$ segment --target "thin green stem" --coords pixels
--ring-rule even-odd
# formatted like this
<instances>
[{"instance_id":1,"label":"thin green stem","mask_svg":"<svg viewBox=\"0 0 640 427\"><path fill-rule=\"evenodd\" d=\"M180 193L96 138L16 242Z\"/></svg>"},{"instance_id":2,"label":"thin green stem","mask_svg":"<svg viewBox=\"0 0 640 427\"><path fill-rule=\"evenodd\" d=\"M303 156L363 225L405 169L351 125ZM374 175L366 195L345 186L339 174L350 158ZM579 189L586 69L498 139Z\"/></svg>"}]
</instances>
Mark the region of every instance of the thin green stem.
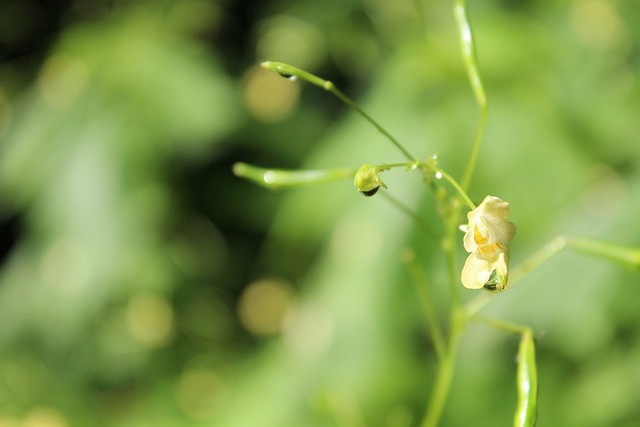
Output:
<instances>
[{"instance_id":1,"label":"thin green stem","mask_svg":"<svg viewBox=\"0 0 640 427\"><path fill-rule=\"evenodd\" d=\"M404 166L408 169L415 168L420 168L425 176L428 174L432 174L437 179L441 179L443 178L451 184L471 210L475 209L476 207L465 191L457 181L449 174L444 170L435 166L429 165L428 163L417 161L406 163L402 163L386 165L380 165L376 167L379 169Z\"/></svg>"},{"instance_id":2,"label":"thin green stem","mask_svg":"<svg viewBox=\"0 0 640 427\"><path fill-rule=\"evenodd\" d=\"M345 95L331 82L327 81L324 88L335 95L351 108L360 114L376 128L381 133L400 150L409 161L416 161L416 158L405 149L403 145L379 124L360 107L353 101Z\"/></svg>"},{"instance_id":3,"label":"thin green stem","mask_svg":"<svg viewBox=\"0 0 640 427\"><path fill-rule=\"evenodd\" d=\"M510 287L516 283L529 272L541 264L566 247L567 239L562 236L558 236L538 250L517 267L510 272ZM473 316L481 310L491 299L496 294L482 294L468 302L465 308L468 317Z\"/></svg>"},{"instance_id":4,"label":"thin green stem","mask_svg":"<svg viewBox=\"0 0 640 427\"><path fill-rule=\"evenodd\" d=\"M465 327L467 318L466 311L462 309L460 303L459 278L457 272L455 254L456 245L455 240L460 207L448 209L448 216L445 221L448 232L442 246L447 258L451 296L450 309L451 327L446 349L440 364L434 390L429 403L428 408L422 423L422 427L434 427L438 425L449 394L455 366L457 349L461 335ZM464 64L476 101L480 108L479 120L469 159L463 177L461 185L448 174L439 169L434 171L436 178L443 177L453 186L471 209L475 209L475 205L470 199L467 194L475 166L486 125L488 105L484 89L478 68L473 35L467 13L466 0L455 0L454 10L461 41L461 51Z\"/></svg>"},{"instance_id":5,"label":"thin green stem","mask_svg":"<svg viewBox=\"0 0 640 427\"><path fill-rule=\"evenodd\" d=\"M294 79L299 78L324 89L326 91L330 92L363 117L370 123L404 154L403 155L410 161L416 161L416 158L407 151L402 144L387 131L370 116L357 104L336 87L331 81L324 80L319 77L305 71L284 63L278 62L267 61L260 64L265 68L276 72L285 78Z\"/></svg>"},{"instance_id":6,"label":"thin green stem","mask_svg":"<svg viewBox=\"0 0 640 427\"><path fill-rule=\"evenodd\" d=\"M446 257L450 291L450 329L446 347L440 362L433 391L430 397L426 412L420 427L436 427L439 423L448 398L455 369L457 357L457 352L461 336L466 325L466 313L461 307L460 302L459 277L456 266L456 226L458 219L458 209L449 211L449 216L444 218L447 229L447 235L441 244Z\"/></svg>"},{"instance_id":7,"label":"thin green stem","mask_svg":"<svg viewBox=\"0 0 640 427\"><path fill-rule=\"evenodd\" d=\"M513 285L520 281L524 276L555 255L566 248L588 255L598 258L604 259L635 271L640 271L640 248L625 247L593 239L576 237L557 236L535 252L517 267L513 269L510 275L510 283ZM472 316L483 308L490 300L493 294L483 294L470 301L466 306L465 310L468 316Z\"/></svg>"},{"instance_id":8,"label":"thin green stem","mask_svg":"<svg viewBox=\"0 0 640 427\"><path fill-rule=\"evenodd\" d=\"M341 180L353 177L356 171L352 169L345 168L341 169L315 170L290 170L263 168L240 162L233 165L233 173L237 176L251 181L264 187L271 189L275 189L285 187L290 187Z\"/></svg>"},{"instance_id":9,"label":"thin green stem","mask_svg":"<svg viewBox=\"0 0 640 427\"><path fill-rule=\"evenodd\" d=\"M482 106L478 120L477 130L475 135L471 152L463 178L462 183L462 188L466 190L469 188L477 160L486 125L488 113L488 109Z\"/></svg>"},{"instance_id":10,"label":"thin green stem","mask_svg":"<svg viewBox=\"0 0 640 427\"><path fill-rule=\"evenodd\" d=\"M429 285L422 269L416 259L415 253L408 248L403 255L403 260L407 266L418 295L423 313L425 318L427 328L430 334L436 354L439 360L443 359L445 348L445 342L442 330L429 290Z\"/></svg>"},{"instance_id":11,"label":"thin green stem","mask_svg":"<svg viewBox=\"0 0 640 427\"><path fill-rule=\"evenodd\" d=\"M456 258L456 236L458 219L457 210L451 212L448 225L448 236L443 240L442 247L445 252L449 278L451 314L453 319L460 305L460 278L457 267Z\"/></svg>"},{"instance_id":12,"label":"thin green stem","mask_svg":"<svg viewBox=\"0 0 640 427\"><path fill-rule=\"evenodd\" d=\"M463 199L468 206L469 206L471 210L474 210L476 207L467 194L454 178L452 177L442 169L438 169L435 174L435 177L438 178L440 173L440 176L449 182Z\"/></svg>"},{"instance_id":13,"label":"thin green stem","mask_svg":"<svg viewBox=\"0 0 640 427\"><path fill-rule=\"evenodd\" d=\"M498 294L496 293L486 293L486 292L478 296L473 299L466 304L464 309L468 317L472 317L482 309L489 302L491 298Z\"/></svg>"},{"instance_id":14,"label":"thin green stem","mask_svg":"<svg viewBox=\"0 0 640 427\"><path fill-rule=\"evenodd\" d=\"M604 259L635 271L640 271L640 249L636 248L622 246L594 239L578 237L558 236L537 251L514 270L512 275L514 283L518 281L528 273L563 249L568 248L578 252L598 258Z\"/></svg>"},{"instance_id":15,"label":"thin green stem","mask_svg":"<svg viewBox=\"0 0 640 427\"><path fill-rule=\"evenodd\" d=\"M531 328L513 323L491 318L486 317L482 316L475 316L470 319L487 325L497 329L507 331L516 334L520 335L528 333L532 334L533 332Z\"/></svg>"},{"instance_id":16,"label":"thin green stem","mask_svg":"<svg viewBox=\"0 0 640 427\"><path fill-rule=\"evenodd\" d=\"M454 375L457 357L457 352L462 332L464 330L465 320L463 313L456 309L451 311L451 328L445 351L440 361L435 383L426 412L420 427L434 427L438 426L446 405Z\"/></svg>"},{"instance_id":17,"label":"thin green stem","mask_svg":"<svg viewBox=\"0 0 640 427\"><path fill-rule=\"evenodd\" d=\"M629 269L640 272L640 248L627 247L588 238L576 238L566 237L566 243L568 247L578 252L607 260Z\"/></svg>"},{"instance_id":18,"label":"thin green stem","mask_svg":"<svg viewBox=\"0 0 640 427\"><path fill-rule=\"evenodd\" d=\"M451 335L447 347L447 351L444 356L440 361L435 385L430 399L428 408L424 418L421 424L422 427L435 427L439 424L449 393L455 367L454 353L457 349L458 337Z\"/></svg>"},{"instance_id":19,"label":"thin green stem","mask_svg":"<svg viewBox=\"0 0 640 427\"><path fill-rule=\"evenodd\" d=\"M558 236L546 244L535 252L517 267L512 270L511 277L511 283L514 284L520 280L528 273L543 263L562 250L567 246L567 239L563 236Z\"/></svg>"},{"instance_id":20,"label":"thin green stem","mask_svg":"<svg viewBox=\"0 0 640 427\"><path fill-rule=\"evenodd\" d=\"M387 170L393 168L403 167L408 169L413 167L416 165L420 165L420 162L416 161L413 161L409 162L399 163L385 164L377 165L373 166L375 167L379 170Z\"/></svg>"},{"instance_id":21,"label":"thin green stem","mask_svg":"<svg viewBox=\"0 0 640 427\"><path fill-rule=\"evenodd\" d=\"M458 27L460 38L462 57L467 74L477 103L480 109L480 113L477 127L470 155L462 181L462 188L466 191L469 187L477 161L479 150L485 130L488 113L488 102L478 67L478 63L475 44L472 30L468 16L466 0L455 0L454 13Z\"/></svg>"}]
</instances>

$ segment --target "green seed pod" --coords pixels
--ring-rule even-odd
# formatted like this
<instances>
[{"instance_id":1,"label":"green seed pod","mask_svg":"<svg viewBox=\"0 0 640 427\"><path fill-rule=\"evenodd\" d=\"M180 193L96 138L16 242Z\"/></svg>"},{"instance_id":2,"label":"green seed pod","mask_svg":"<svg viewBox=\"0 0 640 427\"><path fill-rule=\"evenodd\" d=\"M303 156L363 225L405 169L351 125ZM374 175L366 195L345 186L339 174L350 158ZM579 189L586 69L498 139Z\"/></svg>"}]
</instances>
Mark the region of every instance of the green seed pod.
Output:
<instances>
[{"instance_id":1,"label":"green seed pod","mask_svg":"<svg viewBox=\"0 0 640 427\"><path fill-rule=\"evenodd\" d=\"M514 427L531 427L535 426L537 415L537 394L538 390L534 340L531 331L527 331L522 334L519 346L518 353L517 385L518 395L518 404L514 418Z\"/></svg>"},{"instance_id":2,"label":"green seed pod","mask_svg":"<svg viewBox=\"0 0 640 427\"><path fill-rule=\"evenodd\" d=\"M372 196L377 193L378 189L381 187L387 188L383 181L381 180L380 175L381 170L377 167L365 163L355 174L354 183L359 192L368 197Z\"/></svg>"}]
</instances>

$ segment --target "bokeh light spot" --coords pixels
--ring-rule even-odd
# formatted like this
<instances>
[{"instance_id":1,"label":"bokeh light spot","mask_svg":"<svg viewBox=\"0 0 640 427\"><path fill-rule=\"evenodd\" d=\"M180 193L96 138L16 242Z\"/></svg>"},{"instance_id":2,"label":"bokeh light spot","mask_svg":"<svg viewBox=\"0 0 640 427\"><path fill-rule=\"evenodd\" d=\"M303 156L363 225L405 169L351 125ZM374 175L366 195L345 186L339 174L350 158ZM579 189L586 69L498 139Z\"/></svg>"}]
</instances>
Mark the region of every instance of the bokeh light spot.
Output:
<instances>
[{"instance_id":1,"label":"bokeh light spot","mask_svg":"<svg viewBox=\"0 0 640 427\"><path fill-rule=\"evenodd\" d=\"M256 48L258 57L265 60L276 60L290 63L300 68L307 69L312 69L323 60L326 52L325 41L321 32L315 27L309 23L293 17L280 15L271 18L261 23L261 31Z\"/></svg>"},{"instance_id":2,"label":"bokeh light spot","mask_svg":"<svg viewBox=\"0 0 640 427\"><path fill-rule=\"evenodd\" d=\"M255 117L259 120L268 123L276 123L284 120L294 113L298 105L300 89L299 84L293 83L270 71L257 66L250 69L245 77L244 92L244 99L246 107L251 113Z\"/></svg>"},{"instance_id":3,"label":"bokeh light spot","mask_svg":"<svg viewBox=\"0 0 640 427\"><path fill-rule=\"evenodd\" d=\"M570 21L573 31L581 42L587 47L599 50L609 50L618 48L627 40L628 36L625 31L626 30L619 15L610 2L601 0L581 0L574 1L570 10Z\"/></svg>"},{"instance_id":4,"label":"bokeh light spot","mask_svg":"<svg viewBox=\"0 0 640 427\"><path fill-rule=\"evenodd\" d=\"M289 284L281 280L265 279L250 284L245 290L239 302L239 313L240 319L247 330L256 335L265 335L277 333L281 330L284 317L292 305L293 301L293 293Z\"/></svg>"},{"instance_id":5,"label":"bokeh light spot","mask_svg":"<svg viewBox=\"0 0 640 427\"><path fill-rule=\"evenodd\" d=\"M171 337L173 330L173 310L169 302L162 296L146 294L134 296L130 301L126 313L127 321L131 334L141 343L153 347L158 347L167 343Z\"/></svg>"},{"instance_id":6,"label":"bokeh light spot","mask_svg":"<svg viewBox=\"0 0 640 427\"><path fill-rule=\"evenodd\" d=\"M314 357L324 354L328 349L332 341L334 330L333 320L328 313L317 307L305 306L307 307L299 307L294 310L287 316L283 333L283 339L285 346L293 353L305 357Z\"/></svg>"},{"instance_id":7,"label":"bokeh light spot","mask_svg":"<svg viewBox=\"0 0 640 427\"><path fill-rule=\"evenodd\" d=\"M195 368L184 371L178 378L175 388L175 395L176 401L181 410L192 418L201 419L206 417L212 413L215 406L224 390L224 384L218 375L213 371L203 368Z\"/></svg>"},{"instance_id":8,"label":"bokeh light spot","mask_svg":"<svg viewBox=\"0 0 640 427\"><path fill-rule=\"evenodd\" d=\"M64 417L56 409L40 407L32 409L27 415L22 424L23 427L66 427L68 424Z\"/></svg>"}]
</instances>

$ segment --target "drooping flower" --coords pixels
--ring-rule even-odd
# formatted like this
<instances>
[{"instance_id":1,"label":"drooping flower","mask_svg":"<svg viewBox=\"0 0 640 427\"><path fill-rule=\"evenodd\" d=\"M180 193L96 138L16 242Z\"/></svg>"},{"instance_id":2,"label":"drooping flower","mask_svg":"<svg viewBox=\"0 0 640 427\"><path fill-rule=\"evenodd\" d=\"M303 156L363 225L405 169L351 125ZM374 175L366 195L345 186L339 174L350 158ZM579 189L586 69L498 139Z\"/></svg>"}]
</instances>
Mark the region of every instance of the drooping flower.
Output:
<instances>
[{"instance_id":1,"label":"drooping flower","mask_svg":"<svg viewBox=\"0 0 640 427\"><path fill-rule=\"evenodd\" d=\"M516 232L515 224L507 220L509 213L509 204L496 196L487 196L479 206L467 214L468 224L462 230L466 232L463 241L465 250L470 253L462 270L461 279L464 286L471 289L485 288L494 291L506 289L508 285L508 276L509 254L508 244L513 238Z\"/></svg>"}]
</instances>

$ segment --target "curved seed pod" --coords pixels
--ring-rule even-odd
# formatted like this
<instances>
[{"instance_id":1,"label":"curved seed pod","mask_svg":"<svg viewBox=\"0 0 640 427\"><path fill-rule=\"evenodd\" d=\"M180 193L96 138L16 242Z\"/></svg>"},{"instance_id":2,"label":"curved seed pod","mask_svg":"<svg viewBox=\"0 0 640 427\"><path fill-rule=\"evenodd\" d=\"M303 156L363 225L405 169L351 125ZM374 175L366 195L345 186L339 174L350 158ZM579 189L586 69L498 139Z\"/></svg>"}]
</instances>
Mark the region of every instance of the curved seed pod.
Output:
<instances>
[{"instance_id":1,"label":"curved seed pod","mask_svg":"<svg viewBox=\"0 0 640 427\"><path fill-rule=\"evenodd\" d=\"M519 346L518 353L517 383L518 397L518 404L514 418L514 427L531 427L535 426L537 415L537 395L538 389L534 339L531 331L527 330L522 334Z\"/></svg>"}]
</instances>

